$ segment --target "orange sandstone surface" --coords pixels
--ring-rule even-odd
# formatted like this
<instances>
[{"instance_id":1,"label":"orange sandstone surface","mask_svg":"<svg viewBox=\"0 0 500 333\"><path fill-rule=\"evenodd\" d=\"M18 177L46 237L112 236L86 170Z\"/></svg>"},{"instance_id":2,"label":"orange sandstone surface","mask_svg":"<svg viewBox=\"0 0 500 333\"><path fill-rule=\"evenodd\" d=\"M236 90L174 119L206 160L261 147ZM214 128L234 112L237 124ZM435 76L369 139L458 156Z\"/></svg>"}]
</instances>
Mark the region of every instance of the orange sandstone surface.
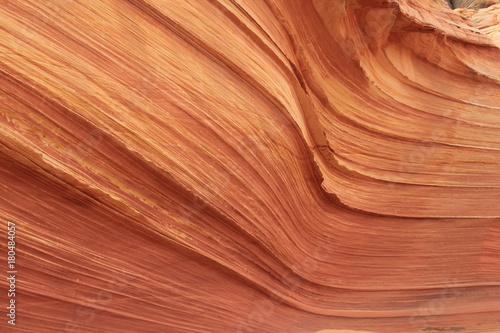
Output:
<instances>
[{"instance_id":1,"label":"orange sandstone surface","mask_svg":"<svg viewBox=\"0 0 500 333\"><path fill-rule=\"evenodd\" d=\"M451 9L445 0L48 0L2 0L0 7L0 211L2 224L1 332L117 332L313 333L500 332L500 6L496 0L484 7ZM15 325L8 323L7 221L16 223L16 300Z\"/></svg>"}]
</instances>

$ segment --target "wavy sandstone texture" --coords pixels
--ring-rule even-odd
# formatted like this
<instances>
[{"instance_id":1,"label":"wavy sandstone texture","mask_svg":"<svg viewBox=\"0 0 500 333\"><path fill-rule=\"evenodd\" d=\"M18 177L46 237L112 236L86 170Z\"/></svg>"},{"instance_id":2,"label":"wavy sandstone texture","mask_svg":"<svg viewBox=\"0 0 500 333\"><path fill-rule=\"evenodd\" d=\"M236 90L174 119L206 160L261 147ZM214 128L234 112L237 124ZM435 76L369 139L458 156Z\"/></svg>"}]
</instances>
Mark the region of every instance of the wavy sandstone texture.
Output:
<instances>
[{"instance_id":1,"label":"wavy sandstone texture","mask_svg":"<svg viewBox=\"0 0 500 333\"><path fill-rule=\"evenodd\" d=\"M451 10L445 0L182 0L69 0L63 1L3 0L0 9L0 161L2 226L11 220L17 224L18 306L16 326L7 325L4 311L1 332L261 332L265 333L362 332L391 333L414 332L500 332L500 25L500 6ZM5 305L6 280L2 278L2 309Z\"/></svg>"}]
</instances>

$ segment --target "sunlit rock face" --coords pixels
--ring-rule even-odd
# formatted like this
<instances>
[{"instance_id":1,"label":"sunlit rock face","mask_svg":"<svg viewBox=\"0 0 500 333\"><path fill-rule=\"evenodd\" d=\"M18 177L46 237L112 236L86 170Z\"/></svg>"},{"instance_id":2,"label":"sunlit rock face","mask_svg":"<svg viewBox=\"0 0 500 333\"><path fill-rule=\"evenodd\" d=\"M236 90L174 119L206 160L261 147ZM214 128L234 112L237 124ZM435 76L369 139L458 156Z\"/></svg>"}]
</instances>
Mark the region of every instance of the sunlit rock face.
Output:
<instances>
[{"instance_id":1,"label":"sunlit rock face","mask_svg":"<svg viewBox=\"0 0 500 333\"><path fill-rule=\"evenodd\" d=\"M258 332L268 333L308 332L500 332L500 89L498 5L476 10L450 9L445 1L419 0L370 1L302 0L172 1L147 0L23 1L5 0L0 7L0 171L0 210L5 238L8 220L17 224L17 315L14 327L2 313L2 332ZM2 278L2 293L8 289L6 278ZM2 246L2 258L7 258L7 247Z\"/></svg>"}]
</instances>

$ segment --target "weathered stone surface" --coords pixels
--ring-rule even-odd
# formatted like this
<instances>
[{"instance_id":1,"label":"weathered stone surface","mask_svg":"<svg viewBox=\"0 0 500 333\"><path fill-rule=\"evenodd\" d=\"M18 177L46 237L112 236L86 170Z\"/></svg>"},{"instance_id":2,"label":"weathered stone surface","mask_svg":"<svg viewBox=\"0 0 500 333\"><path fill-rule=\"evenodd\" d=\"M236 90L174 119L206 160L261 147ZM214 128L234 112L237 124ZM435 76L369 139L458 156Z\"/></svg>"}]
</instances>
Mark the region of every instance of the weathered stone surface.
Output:
<instances>
[{"instance_id":1,"label":"weathered stone surface","mask_svg":"<svg viewBox=\"0 0 500 333\"><path fill-rule=\"evenodd\" d=\"M409 332L500 332L500 86L498 4L483 9L450 9L443 0L299 0L171 1L149 0L24 1L4 0L0 9L0 215L4 224L11 220L17 224L18 310L15 328L2 319L2 332L261 332L265 333L356 332L394 333Z\"/></svg>"}]
</instances>

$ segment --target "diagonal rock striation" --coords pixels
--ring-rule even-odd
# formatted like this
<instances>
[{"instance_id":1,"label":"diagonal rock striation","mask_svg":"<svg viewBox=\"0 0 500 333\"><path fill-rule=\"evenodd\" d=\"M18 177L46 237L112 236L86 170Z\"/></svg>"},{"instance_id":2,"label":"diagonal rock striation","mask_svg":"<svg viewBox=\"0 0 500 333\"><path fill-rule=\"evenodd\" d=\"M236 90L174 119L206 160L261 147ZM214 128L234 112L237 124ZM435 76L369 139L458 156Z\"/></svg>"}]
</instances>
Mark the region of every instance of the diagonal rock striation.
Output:
<instances>
[{"instance_id":1,"label":"diagonal rock striation","mask_svg":"<svg viewBox=\"0 0 500 333\"><path fill-rule=\"evenodd\" d=\"M275 333L352 332L389 333L414 332L500 332L500 45L499 4L469 5L430 0L243 0L179 1L139 0L52 0L43 2L4 0L0 10L0 219L16 223L17 311L16 326L2 320L2 332L271 332ZM2 279L2 290L9 290L8 280ZM4 245L2 259L9 253Z\"/></svg>"}]
</instances>

